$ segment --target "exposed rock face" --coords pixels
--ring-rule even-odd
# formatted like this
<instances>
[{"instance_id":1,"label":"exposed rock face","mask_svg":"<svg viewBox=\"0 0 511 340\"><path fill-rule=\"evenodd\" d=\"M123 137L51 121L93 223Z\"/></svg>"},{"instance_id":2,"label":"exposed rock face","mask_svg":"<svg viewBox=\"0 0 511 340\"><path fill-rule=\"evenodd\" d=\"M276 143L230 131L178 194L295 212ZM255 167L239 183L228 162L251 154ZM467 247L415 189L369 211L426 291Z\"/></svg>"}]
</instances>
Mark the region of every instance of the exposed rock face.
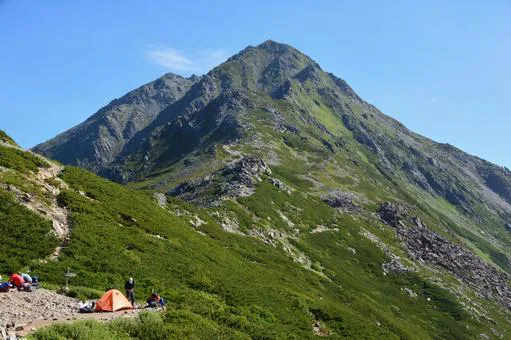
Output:
<instances>
[{"instance_id":1,"label":"exposed rock face","mask_svg":"<svg viewBox=\"0 0 511 340\"><path fill-rule=\"evenodd\" d=\"M80 166L96 172L101 172L122 150L125 145L140 131L149 125L157 116L159 112L169 105L182 97L199 78L195 76L188 78L169 73L156 80L128 93L122 97L114 100L81 124L67 131L44 143L38 145L32 150L49 158L56 159L63 163Z\"/></svg>"},{"instance_id":2,"label":"exposed rock face","mask_svg":"<svg viewBox=\"0 0 511 340\"><path fill-rule=\"evenodd\" d=\"M485 298L497 300L504 306L511 308L511 288L508 283L509 276L492 266L487 264L471 252L428 229L422 225L415 225L403 234L404 243L411 257L419 261L439 266L446 269L464 282L469 284L478 290L479 294Z\"/></svg>"},{"instance_id":3,"label":"exposed rock face","mask_svg":"<svg viewBox=\"0 0 511 340\"><path fill-rule=\"evenodd\" d=\"M511 202L511 175L504 169L500 169L492 168L484 172L487 172L482 175L488 187L499 195L508 202Z\"/></svg>"},{"instance_id":4,"label":"exposed rock face","mask_svg":"<svg viewBox=\"0 0 511 340\"><path fill-rule=\"evenodd\" d=\"M402 169L406 172L407 172L412 181L413 181L420 187L426 191L430 193L435 193L434 189L431 186L426 177L414 163L407 161L403 164Z\"/></svg>"},{"instance_id":5,"label":"exposed rock face","mask_svg":"<svg viewBox=\"0 0 511 340\"><path fill-rule=\"evenodd\" d=\"M286 132L290 132L296 134L300 133L300 129L294 125L292 124L287 123L285 117L276 109L272 107L265 107L263 110L269 113L270 113L270 117L273 122L273 128L277 131L282 133Z\"/></svg>"},{"instance_id":6,"label":"exposed rock face","mask_svg":"<svg viewBox=\"0 0 511 340\"><path fill-rule=\"evenodd\" d=\"M162 208L165 208L167 204L167 197L162 193L157 192L153 194L153 196L157 202Z\"/></svg>"},{"instance_id":7,"label":"exposed rock face","mask_svg":"<svg viewBox=\"0 0 511 340\"><path fill-rule=\"evenodd\" d=\"M378 212L379 217L386 223L394 227L396 227L401 224L401 222L405 220L406 216L406 209L404 206L390 202L384 202L380 204Z\"/></svg>"},{"instance_id":8,"label":"exposed rock face","mask_svg":"<svg viewBox=\"0 0 511 340\"><path fill-rule=\"evenodd\" d=\"M230 198L249 196L254 192L257 184L262 180L262 175L271 175L271 170L262 159L255 156L247 156L231 165L227 166L215 173L192 181L187 181L179 185L168 193L203 206L212 206L220 204L224 200Z\"/></svg>"},{"instance_id":9,"label":"exposed rock face","mask_svg":"<svg viewBox=\"0 0 511 340\"><path fill-rule=\"evenodd\" d=\"M418 217L409 217L404 209L397 204L386 202L381 204L378 213L384 222L396 228L397 233L407 251L412 258L420 262L444 268L465 283L470 284L483 298L495 300L511 310L511 287L508 282L509 275L486 263L470 251L427 228Z\"/></svg>"},{"instance_id":10,"label":"exposed rock face","mask_svg":"<svg viewBox=\"0 0 511 340\"><path fill-rule=\"evenodd\" d=\"M164 169L178 161L184 156L204 147L204 152L211 152L212 145L219 143L228 144L233 143L241 138L246 127L242 122L240 118L252 104L245 91L239 90L227 90L219 95L203 83L208 79L195 84L192 90L198 97L187 103L189 92L185 98L171 105L161 112L157 119L128 143L118 158L103 175L120 182L124 183L158 170Z\"/></svg>"},{"instance_id":11,"label":"exposed rock face","mask_svg":"<svg viewBox=\"0 0 511 340\"><path fill-rule=\"evenodd\" d=\"M358 198L354 193L349 192L345 192L338 190L331 190L328 194L321 196L322 200L329 205L334 208L339 208L347 212L353 212L361 210L360 206L356 203L355 203Z\"/></svg>"},{"instance_id":12,"label":"exposed rock face","mask_svg":"<svg viewBox=\"0 0 511 340\"><path fill-rule=\"evenodd\" d=\"M271 171L264 161L258 157L252 156L248 156L243 158L239 161L232 165L227 167L222 173L224 175L233 175L235 180L248 186L254 186L256 183L261 181L260 175L270 175Z\"/></svg>"}]
</instances>

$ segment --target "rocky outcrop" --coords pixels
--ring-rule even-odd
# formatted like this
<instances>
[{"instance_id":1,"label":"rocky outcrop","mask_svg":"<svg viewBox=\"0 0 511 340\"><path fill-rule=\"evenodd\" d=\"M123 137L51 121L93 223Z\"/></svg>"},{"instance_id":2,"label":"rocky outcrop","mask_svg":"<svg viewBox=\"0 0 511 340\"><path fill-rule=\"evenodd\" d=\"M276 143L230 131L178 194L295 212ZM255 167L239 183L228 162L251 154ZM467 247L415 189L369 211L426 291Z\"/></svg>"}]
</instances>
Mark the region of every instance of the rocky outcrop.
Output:
<instances>
[{"instance_id":1,"label":"rocky outcrop","mask_svg":"<svg viewBox=\"0 0 511 340\"><path fill-rule=\"evenodd\" d=\"M156 192L153 194L153 196L160 207L165 208L167 204L167 198L164 193Z\"/></svg>"},{"instance_id":2,"label":"rocky outcrop","mask_svg":"<svg viewBox=\"0 0 511 340\"><path fill-rule=\"evenodd\" d=\"M387 224L396 228L397 234L410 257L418 262L442 268L448 271L462 281L475 289L481 297L497 301L504 306L511 309L511 287L508 282L510 276L487 263L467 249L431 230L417 217L410 217L401 205L389 202L381 203L378 213L381 219Z\"/></svg>"},{"instance_id":3,"label":"rocky outcrop","mask_svg":"<svg viewBox=\"0 0 511 340\"><path fill-rule=\"evenodd\" d=\"M463 247L447 239L427 228L421 223L417 223L411 228L406 230L402 235L405 247L412 258L421 262L438 266L443 268L454 274L459 279L475 288L481 296L487 299L497 300L503 305L511 309L511 288L508 283L509 276L483 261L471 252Z\"/></svg>"},{"instance_id":4,"label":"rocky outcrop","mask_svg":"<svg viewBox=\"0 0 511 340\"><path fill-rule=\"evenodd\" d=\"M269 176L268 181L278 189L287 193L290 194L294 189L287 185L285 183L278 179L271 177L270 178Z\"/></svg>"},{"instance_id":5,"label":"rocky outcrop","mask_svg":"<svg viewBox=\"0 0 511 340\"><path fill-rule=\"evenodd\" d=\"M187 102L190 93L183 99L167 107L150 126L142 131L126 145L122 152L103 175L118 182L124 183L147 175L156 170L160 171L183 159L185 155L197 152L212 153L212 146L216 145L236 143L242 136L247 127L240 118L252 104L246 92L241 90L226 91L219 95L215 92L205 92L207 87L201 88L205 83L201 82L194 87L200 87L203 91L198 92L199 97Z\"/></svg>"},{"instance_id":6,"label":"rocky outcrop","mask_svg":"<svg viewBox=\"0 0 511 340\"><path fill-rule=\"evenodd\" d=\"M387 257L388 255L390 260L382 264L382 266L383 274L386 275L391 272L400 273L404 273L412 271L412 269L403 264L401 258L396 255L391 253L387 253Z\"/></svg>"},{"instance_id":7,"label":"rocky outcrop","mask_svg":"<svg viewBox=\"0 0 511 340\"><path fill-rule=\"evenodd\" d=\"M331 190L326 194L321 196L321 199L331 207L340 209L345 212L357 212L361 210L361 206L355 202L359 200L358 196L353 193L349 192L345 192L338 190Z\"/></svg>"},{"instance_id":8,"label":"rocky outcrop","mask_svg":"<svg viewBox=\"0 0 511 340\"><path fill-rule=\"evenodd\" d=\"M407 209L403 205L395 203L389 202L382 202L377 212L378 216L387 224L395 227L399 226L406 219L407 213Z\"/></svg>"},{"instance_id":9,"label":"rocky outcrop","mask_svg":"<svg viewBox=\"0 0 511 340\"><path fill-rule=\"evenodd\" d=\"M247 156L232 165L228 166L222 171L222 175L227 176L232 175L238 181L248 186L252 186L261 181L261 175L271 175L271 170L261 158L254 156Z\"/></svg>"},{"instance_id":10,"label":"rocky outcrop","mask_svg":"<svg viewBox=\"0 0 511 340\"><path fill-rule=\"evenodd\" d=\"M232 164L227 166L216 172L204 177L194 180L185 182L172 189L168 194L185 200L190 201L202 206L214 206L218 205L223 201L230 198L250 196L255 190L256 185L262 180L262 176L271 174L271 170L261 158L254 156L247 156Z\"/></svg>"}]
</instances>

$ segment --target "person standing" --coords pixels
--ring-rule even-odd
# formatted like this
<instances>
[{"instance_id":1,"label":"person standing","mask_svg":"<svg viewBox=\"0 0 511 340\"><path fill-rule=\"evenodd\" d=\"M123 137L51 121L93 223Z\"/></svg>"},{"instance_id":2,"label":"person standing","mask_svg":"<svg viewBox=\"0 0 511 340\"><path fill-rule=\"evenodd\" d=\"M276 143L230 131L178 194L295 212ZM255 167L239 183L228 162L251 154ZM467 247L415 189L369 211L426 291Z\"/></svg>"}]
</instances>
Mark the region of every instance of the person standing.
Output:
<instances>
[{"instance_id":1,"label":"person standing","mask_svg":"<svg viewBox=\"0 0 511 340\"><path fill-rule=\"evenodd\" d=\"M128 301L129 300L133 307L135 307L135 293L134 295L135 282L133 278L129 278L129 279L125 284L125 290Z\"/></svg>"}]
</instances>

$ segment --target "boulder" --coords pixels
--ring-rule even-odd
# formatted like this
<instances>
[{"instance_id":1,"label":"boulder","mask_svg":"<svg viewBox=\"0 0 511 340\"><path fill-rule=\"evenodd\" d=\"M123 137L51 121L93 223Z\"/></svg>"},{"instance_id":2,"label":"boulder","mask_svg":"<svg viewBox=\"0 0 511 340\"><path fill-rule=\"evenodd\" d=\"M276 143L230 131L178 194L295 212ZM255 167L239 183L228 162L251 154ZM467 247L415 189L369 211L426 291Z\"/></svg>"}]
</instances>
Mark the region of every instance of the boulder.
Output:
<instances>
[{"instance_id":1,"label":"boulder","mask_svg":"<svg viewBox=\"0 0 511 340\"><path fill-rule=\"evenodd\" d=\"M387 224L394 227L398 227L406 218L407 213L407 209L403 206L399 204L390 202L382 202L377 212L378 216Z\"/></svg>"},{"instance_id":2,"label":"boulder","mask_svg":"<svg viewBox=\"0 0 511 340\"><path fill-rule=\"evenodd\" d=\"M353 193L349 192L345 192L338 190L332 190L327 194L321 196L321 200L322 200L330 206L334 208L338 208L344 210L342 211L351 212L360 211L361 209L359 205L355 202L358 197Z\"/></svg>"},{"instance_id":3,"label":"boulder","mask_svg":"<svg viewBox=\"0 0 511 340\"><path fill-rule=\"evenodd\" d=\"M270 180L268 181L278 189L285 192L290 193L294 190L285 184L285 183L278 179L271 177L267 179Z\"/></svg>"}]
</instances>

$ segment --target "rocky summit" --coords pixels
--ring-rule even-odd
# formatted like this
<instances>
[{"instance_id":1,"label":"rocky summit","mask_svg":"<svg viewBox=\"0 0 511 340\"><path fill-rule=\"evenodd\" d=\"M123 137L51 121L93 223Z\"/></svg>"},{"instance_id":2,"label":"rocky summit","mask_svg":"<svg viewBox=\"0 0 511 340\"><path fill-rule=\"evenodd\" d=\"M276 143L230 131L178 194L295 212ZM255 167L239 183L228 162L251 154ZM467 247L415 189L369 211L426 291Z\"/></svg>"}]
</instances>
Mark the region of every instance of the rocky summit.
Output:
<instances>
[{"instance_id":1,"label":"rocky summit","mask_svg":"<svg viewBox=\"0 0 511 340\"><path fill-rule=\"evenodd\" d=\"M291 46L270 40L244 49L202 76L182 77L170 73L111 102L83 123L34 148L34 152L67 165L53 179L42 179L60 189L46 201L43 194L38 201L63 209L71 225L65 237L51 239L51 247L41 246L37 259L19 258L19 264L33 264L38 271L56 273L71 265L80 271L80 295L120 283L126 274L142 277L141 288L148 291L162 282L171 283L166 292L174 306L158 321L166 337L238 337L265 338L329 336L340 338L510 338L510 333L511 171L416 133L362 99L344 80L323 70L315 61ZM17 202L29 188L13 180L14 173L27 170L20 178L35 179L45 166L34 153L23 153L7 135L0 135L4 156L0 157L0 176L12 202ZM52 228L40 221L39 237ZM68 165L85 168L107 179ZM59 250L54 259L51 255L56 246ZM109 273L97 273L107 267Z\"/></svg>"}]
</instances>

